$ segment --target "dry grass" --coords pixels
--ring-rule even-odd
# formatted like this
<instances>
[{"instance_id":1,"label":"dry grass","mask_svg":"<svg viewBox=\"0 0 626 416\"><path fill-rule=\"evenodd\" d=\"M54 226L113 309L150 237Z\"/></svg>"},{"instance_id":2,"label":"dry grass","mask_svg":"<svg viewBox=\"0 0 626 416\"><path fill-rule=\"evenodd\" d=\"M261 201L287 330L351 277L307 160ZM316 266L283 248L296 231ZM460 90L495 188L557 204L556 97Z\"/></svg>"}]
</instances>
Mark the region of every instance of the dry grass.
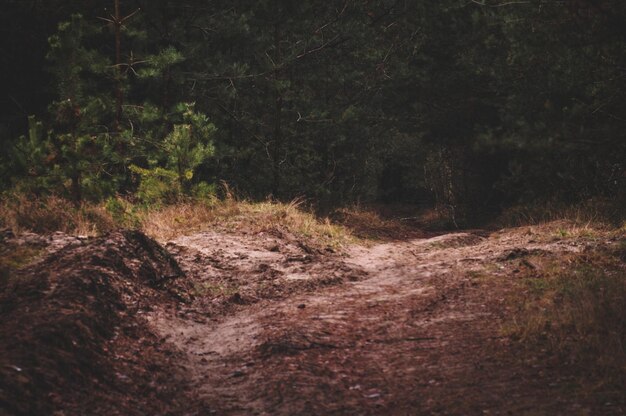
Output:
<instances>
[{"instance_id":1,"label":"dry grass","mask_svg":"<svg viewBox=\"0 0 626 416\"><path fill-rule=\"evenodd\" d=\"M566 239L600 239L604 238L613 231L618 231L605 223L593 222L578 222L570 220L557 220L530 227L540 240L544 240L548 241Z\"/></svg>"},{"instance_id":2,"label":"dry grass","mask_svg":"<svg viewBox=\"0 0 626 416\"><path fill-rule=\"evenodd\" d=\"M626 242L617 248L590 253L567 256L552 260L542 268L541 273L525 280L523 290L526 295L525 299L517 299L520 308L509 332L530 345L548 346L550 350L559 354L586 374L593 374L595 380L601 380L600 385L617 388L626 387L626 268L624 264L626 257Z\"/></svg>"},{"instance_id":3,"label":"dry grass","mask_svg":"<svg viewBox=\"0 0 626 416\"><path fill-rule=\"evenodd\" d=\"M423 230L425 223L425 213L421 212L417 216L413 211L410 216L395 218L388 218L382 215L376 207L363 208L359 207L339 209L332 214L333 222L340 224L350 230L352 234L360 238L368 240L401 240L411 238L417 238L425 236Z\"/></svg>"},{"instance_id":4,"label":"dry grass","mask_svg":"<svg viewBox=\"0 0 626 416\"><path fill-rule=\"evenodd\" d=\"M274 230L289 232L297 238L307 240L315 245L337 247L352 241L352 237L345 227L334 225L327 219L321 219L303 209L297 200L290 203L266 202L255 203L228 198L224 201L200 202L183 203L156 210L147 211L141 218L142 229L149 235L163 242L178 235L215 228L229 230L255 233Z\"/></svg>"},{"instance_id":5,"label":"dry grass","mask_svg":"<svg viewBox=\"0 0 626 416\"><path fill-rule=\"evenodd\" d=\"M567 205L562 203L550 202L538 204L530 204L511 207L502 212L494 224L500 228L504 228L547 223L556 221L565 220L577 225L582 226L590 224L603 224L607 226L611 226L622 225L626 214L620 205L614 201L596 199L586 201L572 205Z\"/></svg>"},{"instance_id":6,"label":"dry grass","mask_svg":"<svg viewBox=\"0 0 626 416\"><path fill-rule=\"evenodd\" d=\"M224 201L214 200L191 200L173 205L149 208L137 206L121 198L115 198L99 205L83 203L79 207L64 199L53 196L38 198L30 198L22 195L0 200L0 226L12 229L14 233L31 232L45 234L60 231L68 234L93 236L105 233L118 228L139 228L157 240L166 241L180 235L211 229L252 233L272 230L290 233L296 238L306 241L313 246L336 248L354 240L349 231L344 227L332 224L328 219L320 218L305 210L297 200L290 203L237 201L229 194Z\"/></svg>"},{"instance_id":7,"label":"dry grass","mask_svg":"<svg viewBox=\"0 0 626 416\"><path fill-rule=\"evenodd\" d=\"M78 206L65 199L56 196L38 197L31 197L19 194L4 197L0 202L0 227L10 228L16 233L27 231L44 234L60 231L70 234L91 236L104 233L116 228L116 224L112 217L103 206L85 203Z\"/></svg>"},{"instance_id":8,"label":"dry grass","mask_svg":"<svg viewBox=\"0 0 626 416\"><path fill-rule=\"evenodd\" d=\"M163 241L185 234L208 229L214 225L215 219L214 213L211 207L200 203L181 203L175 205L163 207L155 210L144 211L140 216L139 220L141 229L150 236L158 240Z\"/></svg>"}]
</instances>

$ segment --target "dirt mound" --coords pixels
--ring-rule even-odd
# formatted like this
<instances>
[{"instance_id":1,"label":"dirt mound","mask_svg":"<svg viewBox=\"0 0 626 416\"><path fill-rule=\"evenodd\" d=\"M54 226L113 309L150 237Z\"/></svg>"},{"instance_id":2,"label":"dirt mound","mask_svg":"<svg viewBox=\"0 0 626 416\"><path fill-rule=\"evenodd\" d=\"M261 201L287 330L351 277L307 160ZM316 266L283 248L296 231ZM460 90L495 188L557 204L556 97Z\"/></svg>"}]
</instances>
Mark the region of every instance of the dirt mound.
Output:
<instances>
[{"instance_id":1,"label":"dirt mound","mask_svg":"<svg viewBox=\"0 0 626 416\"><path fill-rule=\"evenodd\" d=\"M163 414L178 406L185 398L183 381L173 383L179 376L173 364L176 352L150 331L142 315L157 304L164 308L175 308L178 303L190 299L183 274L173 258L159 245L138 231L115 232L103 238L72 242L36 264L13 273L0 290L0 397L0 414Z\"/></svg>"}]
</instances>

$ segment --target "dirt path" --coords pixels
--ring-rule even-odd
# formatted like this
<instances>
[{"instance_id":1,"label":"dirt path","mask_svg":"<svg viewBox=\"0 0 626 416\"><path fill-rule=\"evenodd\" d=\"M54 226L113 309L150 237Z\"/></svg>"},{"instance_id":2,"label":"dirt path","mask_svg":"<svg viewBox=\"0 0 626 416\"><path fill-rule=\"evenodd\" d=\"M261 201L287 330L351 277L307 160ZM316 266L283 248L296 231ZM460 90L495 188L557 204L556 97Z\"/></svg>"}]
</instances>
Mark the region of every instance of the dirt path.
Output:
<instances>
[{"instance_id":1,"label":"dirt path","mask_svg":"<svg viewBox=\"0 0 626 416\"><path fill-rule=\"evenodd\" d=\"M434 238L350 248L347 255L308 262L305 248L293 243L276 247L276 236L224 236L209 233L181 238L168 245L185 268L213 279L221 275L226 288L230 281L238 306L215 314L215 305L196 306L175 316L155 311L149 317L152 327L186 354L184 366L199 400L196 412L231 415L342 414L472 414L597 414L583 398L573 397L567 370L553 368L542 355L523 355L502 332L509 281L523 264L514 260L536 252L556 253L583 250L588 243L575 240L540 241L530 232L515 230L489 235L478 233L455 233ZM287 287L275 299L247 301L265 287ZM245 293L245 279L251 279L257 290ZM620 414L605 408L602 414ZM339 284L332 279L345 279Z\"/></svg>"}]
</instances>

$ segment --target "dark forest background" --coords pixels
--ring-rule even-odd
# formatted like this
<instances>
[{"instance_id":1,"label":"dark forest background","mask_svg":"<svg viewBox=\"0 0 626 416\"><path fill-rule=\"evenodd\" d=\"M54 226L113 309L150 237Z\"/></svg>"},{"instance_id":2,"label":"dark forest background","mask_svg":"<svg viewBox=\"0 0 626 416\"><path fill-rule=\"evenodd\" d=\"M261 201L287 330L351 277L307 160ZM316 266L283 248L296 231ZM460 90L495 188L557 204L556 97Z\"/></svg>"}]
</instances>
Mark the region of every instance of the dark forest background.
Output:
<instances>
[{"instance_id":1,"label":"dark forest background","mask_svg":"<svg viewBox=\"0 0 626 416\"><path fill-rule=\"evenodd\" d=\"M1 0L0 19L0 141L1 190L39 195L53 193L78 201L101 201L119 194L149 203L175 200L182 195L215 195L217 182L224 181L238 193L252 199L306 197L323 210L358 202L434 204L460 222L471 222L515 204L571 204L592 200L610 201L620 208L626 199L626 3L621 0L446 0L320 1L254 0L217 1L184 0Z\"/></svg>"}]
</instances>

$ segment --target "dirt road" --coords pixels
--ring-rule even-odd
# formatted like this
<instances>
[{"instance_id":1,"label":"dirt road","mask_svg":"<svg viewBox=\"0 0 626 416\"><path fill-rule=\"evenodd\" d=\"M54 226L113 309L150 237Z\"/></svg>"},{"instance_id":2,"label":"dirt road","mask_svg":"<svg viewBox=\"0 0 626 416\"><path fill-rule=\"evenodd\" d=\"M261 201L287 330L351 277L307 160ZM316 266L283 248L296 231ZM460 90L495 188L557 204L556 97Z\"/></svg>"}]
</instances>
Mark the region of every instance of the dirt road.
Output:
<instances>
[{"instance_id":1,"label":"dirt road","mask_svg":"<svg viewBox=\"0 0 626 416\"><path fill-rule=\"evenodd\" d=\"M226 236L211 232L177 239L168 245L182 267L202 281L221 281L214 302L196 303L176 316L156 310L149 315L150 324L163 338L184 352L183 367L200 402L189 414L250 415L386 414L397 415L523 414L527 415L622 414L620 409L576 395L571 387L574 378L566 367L554 365L542 351L524 352L504 334L502 327L511 306L506 300L519 267L535 267L523 258L536 253L555 254L586 249L587 241L539 238L528 229L520 229L497 233L454 233L427 239L350 247L344 255L317 256L293 241L283 245L276 236ZM218 303L229 290L230 302ZM200 286L215 291L215 284Z\"/></svg>"},{"instance_id":2,"label":"dirt road","mask_svg":"<svg viewBox=\"0 0 626 416\"><path fill-rule=\"evenodd\" d=\"M48 237L34 235L8 236L0 247L2 253L31 253L34 262L13 272L0 288L0 415L207 415L626 415L626 396L614 387L604 388L570 361L548 350L546 343L524 343L512 338L507 327L520 313L518 300L528 288L527 280L537 279L551 267L566 268L574 253L594 251L613 244L609 235L565 236L560 224L535 229L529 227L492 232L475 231L365 245L353 245L337 250L274 227L262 232L214 230L176 238L162 247L139 231L122 231L89 240L58 234Z\"/></svg>"}]
</instances>

